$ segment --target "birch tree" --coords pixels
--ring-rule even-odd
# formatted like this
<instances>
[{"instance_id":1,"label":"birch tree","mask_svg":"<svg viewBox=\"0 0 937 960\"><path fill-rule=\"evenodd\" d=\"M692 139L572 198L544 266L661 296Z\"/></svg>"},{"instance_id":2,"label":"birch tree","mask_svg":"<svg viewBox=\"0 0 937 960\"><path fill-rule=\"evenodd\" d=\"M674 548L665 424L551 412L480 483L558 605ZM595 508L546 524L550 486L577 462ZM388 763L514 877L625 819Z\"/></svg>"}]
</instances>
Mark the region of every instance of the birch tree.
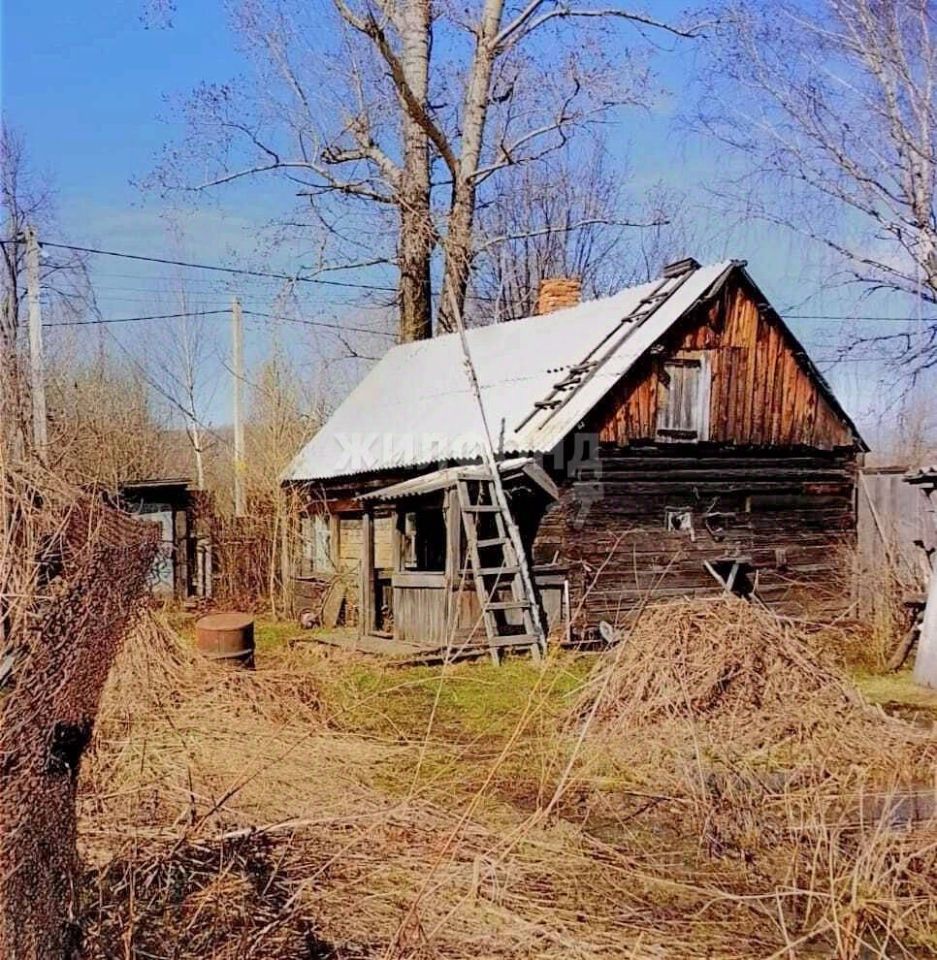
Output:
<instances>
[{"instance_id":1,"label":"birch tree","mask_svg":"<svg viewBox=\"0 0 937 960\"><path fill-rule=\"evenodd\" d=\"M731 3L721 12L720 25L709 48L713 58L701 73L706 79L700 122L704 130L735 152L747 174L728 191L745 214L797 231L829 250L842 263L846 278L867 291L883 290L905 294L928 307L937 304L937 92L937 8L931 0L825 0L817 4L786 0L769 6ZM901 362L915 374L937 363L937 322L932 322L924 339L903 334L876 338L897 344Z\"/></svg>"},{"instance_id":2,"label":"birch tree","mask_svg":"<svg viewBox=\"0 0 937 960\"><path fill-rule=\"evenodd\" d=\"M214 384L203 374L209 360L210 339L205 328L205 320L184 284L180 281L171 304L181 316L169 322L158 334L157 350L148 350L148 381L159 396L168 403L172 413L181 416L187 441L191 450L197 490L206 489L205 455L210 432L206 412L212 401Z\"/></svg>"},{"instance_id":3,"label":"birch tree","mask_svg":"<svg viewBox=\"0 0 937 960\"><path fill-rule=\"evenodd\" d=\"M249 84L202 87L186 108L191 132L168 153L157 177L161 185L200 192L262 177L278 176L304 204L286 221L303 238L319 237L310 270L319 272L337 267L393 265L398 271L399 335L402 340L422 338L433 332L433 260L439 250L439 328L450 329L452 309L463 310L474 256L478 207L500 172L537 160L564 146L577 132L606 119L619 107L650 102L652 82L642 50L649 35L683 37L692 33L642 13L616 7L598 8L556 0L475 0L461 7L427 0L332 0L311 5L288 0L250 0L239 5L236 22L253 70ZM192 180L193 158L206 176Z\"/></svg>"}]
</instances>

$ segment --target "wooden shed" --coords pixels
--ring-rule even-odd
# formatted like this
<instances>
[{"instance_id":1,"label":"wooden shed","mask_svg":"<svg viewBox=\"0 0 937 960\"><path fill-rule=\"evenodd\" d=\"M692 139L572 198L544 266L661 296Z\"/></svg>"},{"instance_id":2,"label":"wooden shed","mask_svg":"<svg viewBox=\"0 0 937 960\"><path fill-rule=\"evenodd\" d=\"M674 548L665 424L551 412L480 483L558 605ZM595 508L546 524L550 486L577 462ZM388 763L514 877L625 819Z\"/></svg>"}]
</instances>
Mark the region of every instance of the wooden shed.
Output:
<instances>
[{"instance_id":1,"label":"wooden shed","mask_svg":"<svg viewBox=\"0 0 937 960\"><path fill-rule=\"evenodd\" d=\"M159 548L151 573L151 589L154 594L165 599L185 600L198 597L205 598L212 596L211 543L198 521L195 492L186 478L147 478L122 483L115 505L147 522L157 525L159 529Z\"/></svg>"},{"instance_id":2,"label":"wooden shed","mask_svg":"<svg viewBox=\"0 0 937 960\"><path fill-rule=\"evenodd\" d=\"M608 297L521 320L473 328L467 336L511 514L516 519L539 615L553 637L576 642L593 638L602 620L622 624L642 600L705 595L726 589L751 594L782 611L825 617L841 610L850 593L841 552L855 543L857 465L866 446L818 370L738 260L703 267L689 258L666 268L660 279ZM472 575L488 563L475 540L494 550L505 532L481 527L491 479L482 465L484 431L465 372L459 337L451 335L395 347L373 368L291 465L284 482L305 490L308 513L302 526L307 577L328 576L341 567L355 583L359 631L414 641L431 648L486 639ZM493 605L510 618L511 598Z\"/></svg>"}]
</instances>

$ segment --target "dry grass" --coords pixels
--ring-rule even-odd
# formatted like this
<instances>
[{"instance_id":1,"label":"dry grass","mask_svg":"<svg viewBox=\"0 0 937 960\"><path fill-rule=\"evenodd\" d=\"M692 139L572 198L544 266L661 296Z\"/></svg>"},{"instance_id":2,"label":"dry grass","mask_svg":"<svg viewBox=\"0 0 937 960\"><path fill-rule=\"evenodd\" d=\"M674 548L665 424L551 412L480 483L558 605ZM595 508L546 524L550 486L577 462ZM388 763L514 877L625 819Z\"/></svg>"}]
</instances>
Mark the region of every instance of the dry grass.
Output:
<instances>
[{"instance_id":1,"label":"dry grass","mask_svg":"<svg viewBox=\"0 0 937 960\"><path fill-rule=\"evenodd\" d=\"M194 657L161 623L152 622L132 640L108 685L91 760L83 774L81 836L87 862L85 930L91 953L109 957L664 958L862 956L928 956L937 914L937 833L926 824L894 826L907 811L867 794L898 796L934 774L935 738L868 708L835 669L820 665L804 641L741 604L696 604L648 611L633 636L599 662L578 695L566 697L582 664L559 655L542 671L519 661L497 671L479 665L393 672L317 651L269 651L253 673L227 673Z\"/></svg>"}]
</instances>

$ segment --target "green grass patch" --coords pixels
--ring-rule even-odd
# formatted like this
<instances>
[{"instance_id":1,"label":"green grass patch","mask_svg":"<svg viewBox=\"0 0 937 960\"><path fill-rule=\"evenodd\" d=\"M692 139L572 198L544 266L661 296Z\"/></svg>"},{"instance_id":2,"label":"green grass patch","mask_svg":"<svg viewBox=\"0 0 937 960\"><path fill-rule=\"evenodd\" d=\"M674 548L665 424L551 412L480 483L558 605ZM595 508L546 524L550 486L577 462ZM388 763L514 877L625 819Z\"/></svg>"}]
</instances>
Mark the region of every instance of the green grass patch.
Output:
<instances>
[{"instance_id":1,"label":"green grass patch","mask_svg":"<svg viewBox=\"0 0 937 960\"><path fill-rule=\"evenodd\" d=\"M545 719L555 722L567 705L569 694L579 687L588 669L588 661L559 653L543 667L527 659L511 658L498 667L488 662L467 662L446 666L424 666L399 668L383 664L379 660L348 663L333 676L337 704L346 724L356 729L387 733L392 730L404 738L446 735L461 740L503 738L526 716L533 724Z\"/></svg>"},{"instance_id":2,"label":"green grass patch","mask_svg":"<svg viewBox=\"0 0 937 960\"><path fill-rule=\"evenodd\" d=\"M254 627L254 635L256 648L260 651L270 650L287 643L287 641L301 634L301 630L295 622L270 619L265 617L256 617Z\"/></svg>"},{"instance_id":3,"label":"green grass patch","mask_svg":"<svg viewBox=\"0 0 937 960\"><path fill-rule=\"evenodd\" d=\"M917 684L913 681L911 669L887 674L877 674L858 672L853 675L853 680L866 698L871 702L882 706L887 712L910 719L916 718L937 720L937 691Z\"/></svg>"}]
</instances>

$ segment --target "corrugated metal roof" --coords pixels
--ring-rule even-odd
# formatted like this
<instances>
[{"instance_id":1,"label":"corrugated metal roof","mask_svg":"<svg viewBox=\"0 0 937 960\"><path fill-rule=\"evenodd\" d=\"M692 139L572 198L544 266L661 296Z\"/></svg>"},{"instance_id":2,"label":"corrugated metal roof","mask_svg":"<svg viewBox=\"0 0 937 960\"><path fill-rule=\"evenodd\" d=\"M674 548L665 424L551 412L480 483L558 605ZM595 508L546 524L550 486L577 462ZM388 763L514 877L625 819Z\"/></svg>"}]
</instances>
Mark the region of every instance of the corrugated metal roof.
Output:
<instances>
[{"instance_id":1,"label":"corrugated metal roof","mask_svg":"<svg viewBox=\"0 0 937 960\"><path fill-rule=\"evenodd\" d=\"M566 436L656 341L738 262L726 261L694 270L687 278L670 281L672 293L644 323L623 322L658 285L659 281L628 288L615 295L545 315L469 329L467 335L496 449L501 454L548 453ZM477 406L470 391L458 335L453 334L393 347L358 385L299 454L284 475L287 480L315 480L444 461L474 460L481 456L483 435ZM597 348L602 362L558 410L541 410L527 419L559 379Z\"/></svg>"}]
</instances>

